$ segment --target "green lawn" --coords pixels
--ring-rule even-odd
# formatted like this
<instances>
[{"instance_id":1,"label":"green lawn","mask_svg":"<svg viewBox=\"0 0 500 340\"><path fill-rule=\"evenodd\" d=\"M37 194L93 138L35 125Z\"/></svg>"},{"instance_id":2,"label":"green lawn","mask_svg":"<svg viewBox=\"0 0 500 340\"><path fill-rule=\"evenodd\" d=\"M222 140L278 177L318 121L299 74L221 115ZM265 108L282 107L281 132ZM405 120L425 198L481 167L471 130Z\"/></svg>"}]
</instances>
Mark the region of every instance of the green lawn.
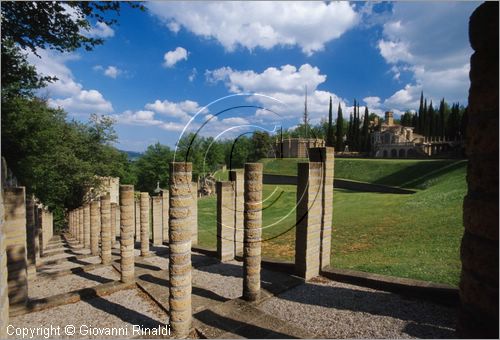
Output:
<instances>
[{"instance_id":1,"label":"green lawn","mask_svg":"<svg viewBox=\"0 0 500 340\"><path fill-rule=\"evenodd\" d=\"M376 160L342 160L336 162L336 176L342 166L345 170L356 165L357 177L352 179L369 181L368 169L374 163L374 174L371 181L379 183L381 178L390 178L392 169L392 176L405 178L398 180L392 179L391 185L404 183L405 187L418 188L417 193L412 195L403 195L353 192L342 190L335 190L333 206L332 266L457 285L460 271L459 249L460 241L463 232L462 221L462 203L466 190L465 176L467 163L454 161ZM263 217L264 231L263 256L293 260L295 244L295 213L293 209L296 199L295 186L280 186L264 185L265 207L274 202L271 207L264 210ZM201 245L216 248L216 220L215 197L199 199L199 237ZM380 170L379 162L387 162L388 168L384 171ZM265 164L266 173L270 164Z\"/></svg>"}]
</instances>

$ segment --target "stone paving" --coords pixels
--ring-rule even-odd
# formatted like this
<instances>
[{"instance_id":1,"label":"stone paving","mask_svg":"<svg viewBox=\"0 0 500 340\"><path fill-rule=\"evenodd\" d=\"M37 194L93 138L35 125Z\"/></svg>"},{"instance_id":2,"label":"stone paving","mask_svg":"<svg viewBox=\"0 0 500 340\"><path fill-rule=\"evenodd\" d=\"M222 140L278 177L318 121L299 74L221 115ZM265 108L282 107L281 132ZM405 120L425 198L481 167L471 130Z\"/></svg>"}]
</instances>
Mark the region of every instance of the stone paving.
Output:
<instances>
[{"instance_id":1,"label":"stone paving","mask_svg":"<svg viewBox=\"0 0 500 340\"><path fill-rule=\"evenodd\" d=\"M247 302L240 298L243 293L243 263L233 260L222 264L216 258L192 252L192 304L194 330L189 337L200 338L409 338L418 337L453 338L456 313L454 309L426 302L407 300L395 294L340 283L320 277L304 283L303 279L287 274L266 269L261 270L261 298L255 302ZM9 322L16 327L43 326L89 325L96 329L125 328L128 332L119 336L107 336L103 334L80 334L78 338L109 338L156 337L132 333L133 325L141 325L148 330L168 325L169 294L168 281L168 247L163 245L150 246L151 254L146 257L139 256L140 242L135 243L135 285L116 289L85 297L91 291L119 282L120 274L119 245L112 249L112 265L100 265L100 257L90 256L88 251L75 246L72 239L65 240L56 236L51 241L36 278L29 281L29 298L33 301L64 293L69 303L42 310L11 317ZM78 258L64 257L60 254L70 254ZM76 338L60 335L52 338ZM73 294L77 298L67 298Z\"/></svg>"}]
</instances>

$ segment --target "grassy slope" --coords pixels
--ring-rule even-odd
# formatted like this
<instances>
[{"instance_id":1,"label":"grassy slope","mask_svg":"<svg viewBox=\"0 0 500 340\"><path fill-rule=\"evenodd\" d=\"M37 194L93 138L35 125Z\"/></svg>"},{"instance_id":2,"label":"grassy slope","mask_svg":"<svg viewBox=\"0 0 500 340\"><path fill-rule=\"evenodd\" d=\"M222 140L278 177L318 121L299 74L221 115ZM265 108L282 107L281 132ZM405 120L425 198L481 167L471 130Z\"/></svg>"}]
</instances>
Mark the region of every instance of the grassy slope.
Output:
<instances>
[{"instance_id":1,"label":"grassy slope","mask_svg":"<svg viewBox=\"0 0 500 340\"><path fill-rule=\"evenodd\" d=\"M455 160L411 160L389 159L355 159L337 158L335 161L335 177L339 178L386 185L413 188L418 188L426 179L417 180L424 174L428 174L441 171L446 172L450 166L452 167L458 162ZM273 174L293 175L297 175L297 163L308 161L304 159L264 159L265 172Z\"/></svg>"},{"instance_id":2,"label":"grassy slope","mask_svg":"<svg viewBox=\"0 0 500 340\"><path fill-rule=\"evenodd\" d=\"M465 194L465 162L445 162L438 170L421 177L422 173L408 172L413 174L413 181L409 178L405 179L407 186L422 189L413 195L400 195L352 192L339 190L335 190L333 223L334 227L334 235L332 239L332 265L339 267L457 285L460 270L459 245L463 229L462 224L462 201ZM295 213L293 209L296 194L294 186L280 186L278 191L274 192L275 186L265 185L264 197L268 197L265 206L279 197L274 204L263 212L264 234L263 252L264 256L293 260L295 236ZM200 245L216 248L216 219L215 198L204 198L199 201L199 231ZM289 215L278 223L274 223L287 214ZM359 164L362 169L366 164Z\"/></svg>"}]
</instances>

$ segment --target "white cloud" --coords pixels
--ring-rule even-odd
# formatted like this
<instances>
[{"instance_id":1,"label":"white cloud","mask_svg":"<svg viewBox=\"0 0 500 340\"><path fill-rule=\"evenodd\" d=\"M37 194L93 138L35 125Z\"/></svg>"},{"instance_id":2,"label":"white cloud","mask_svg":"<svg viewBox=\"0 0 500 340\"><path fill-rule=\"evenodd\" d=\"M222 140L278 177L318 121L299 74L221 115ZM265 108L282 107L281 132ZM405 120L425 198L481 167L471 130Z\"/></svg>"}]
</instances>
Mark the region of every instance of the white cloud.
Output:
<instances>
[{"instance_id":1,"label":"white cloud","mask_svg":"<svg viewBox=\"0 0 500 340\"><path fill-rule=\"evenodd\" d=\"M116 67L114 66L108 66L104 72L104 76L105 75L111 78L116 79L116 78L122 71Z\"/></svg>"},{"instance_id":2,"label":"white cloud","mask_svg":"<svg viewBox=\"0 0 500 340\"><path fill-rule=\"evenodd\" d=\"M299 46L303 52L309 55L317 51L321 51L326 43L339 37L359 22L359 16L352 5L347 2L275 2L271 1L261 2L147 2L150 11L161 19L171 31L178 32L182 27L201 37L216 39L227 51L233 51L238 45L251 50L258 47L268 49L279 45L290 46Z\"/></svg>"},{"instance_id":3,"label":"white cloud","mask_svg":"<svg viewBox=\"0 0 500 340\"><path fill-rule=\"evenodd\" d=\"M249 121L247 119L240 117L228 117L230 118L226 118L222 119L222 123L232 126L239 125L245 125L249 124Z\"/></svg>"},{"instance_id":4,"label":"white cloud","mask_svg":"<svg viewBox=\"0 0 500 340\"><path fill-rule=\"evenodd\" d=\"M197 75L197 69L194 67L191 72L189 76L188 75L188 80L191 82L193 82Z\"/></svg>"},{"instance_id":5,"label":"white cloud","mask_svg":"<svg viewBox=\"0 0 500 340\"><path fill-rule=\"evenodd\" d=\"M84 32L84 35L94 38L106 38L113 37L114 35L114 30L104 22L97 22L95 25L88 30Z\"/></svg>"},{"instance_id":6,"label":"white cloud","mask_svg":"<svg viewBox=\"0 0 500 340\"><path fill-rule=\"evenodd\" d=\"M53 107L61 107L69 113L75 115L88 115L92 113L106 114L112 112L113 108L111 102L107 101L100 92L94 89L84 89L82 85L75 80L71 70L67 67L66 62L78 59L79 55L73 54L61 53L56 51L39 49L37 52L40 56L40 58L28 51L28 61L35 66L39 73L48 76L57 77L58 80L48 84L46 87L40 90L41 95L48 98L49 105Z\"/></svg>"},{"instance_id":7,"label":"white cloud","mask_svg":"<svg viewBox=\"0 0 500 340\"><path fill-rule=\"evenodd\" d=\"M189 100L182 101L177 103L166 100L162 101L157 99L154 103L146 103L145 108L172 118L176 118L182 121L186 121L188 120L201 109L201 108L197 102Z\"/></svg>"},{"instance_id":8,"label":"white cloud","mask_svg":"<svg viewBox=\"0 0 500 340\"><path fill-rule=\"evenodd\" d=\"M370 109L373 108L378 108L380 105L380 97L374 96L371 96L363 98L363 100L367 105Z\"/></svg>"},{"instance_id":9,"label":"white cloud","mask_svg":"<svg viewBox=\"0 0 500 340\"><path fill-rule=\"evenodd\" d=\"M185 48L181 47L177 47L175 50L171 51L165 53L164 58L164 66L169 68L172 67L178 62L182 60L187 60L188 54L187 50Z\"/></svg>"},{"instance_id":10,"label":"white cloud","mask_svg":"<svg viewBox=\"0 0 500 340\"><path fill-rule=\"evenodd\" d=\"M319 123L320 119L327 117L330 95L335 106L340 102L345 109L345 101L332 92L319 90L318 86L326 81L326 75L321 74L319 68L304 64L298 68L291 65L284 65L278 68L272 67L266 69L260 73L250 70L240 71L225 67L210 71L206 71L205 75L209 82L223 82L229 90L234 93L250 92L261 94L265 96L252 96L248 99L266 108L268 110L256 109L252 122L292 120L297 122L301 120L304 111L305 91L306 84L308 91L308 111L311 123Z\"/></svg>"},{"instance_id":11,"label":"white cloud","mask_svg":"<svg viewBox=\"0 0 500 340\"><path fill-rule=\"evenodd\" d=\"M393 12L389 19L383 26L383 38L378 43L378 47L381 54L390 65L395 79L399 79L402 71L412 72L413 76L413 82L407 84L384 101L384 105L389 109L407 110L417 108L421 90L425 96L437 101L443 97L450 102L454 101L466 102L469 85L468 73L469 69L469 60L472 53L468 39L468 18L479 3L475 2L433 3L427 3L424 12L420 3L396 2L393 5Z\"/></svg>"}]
</instances>

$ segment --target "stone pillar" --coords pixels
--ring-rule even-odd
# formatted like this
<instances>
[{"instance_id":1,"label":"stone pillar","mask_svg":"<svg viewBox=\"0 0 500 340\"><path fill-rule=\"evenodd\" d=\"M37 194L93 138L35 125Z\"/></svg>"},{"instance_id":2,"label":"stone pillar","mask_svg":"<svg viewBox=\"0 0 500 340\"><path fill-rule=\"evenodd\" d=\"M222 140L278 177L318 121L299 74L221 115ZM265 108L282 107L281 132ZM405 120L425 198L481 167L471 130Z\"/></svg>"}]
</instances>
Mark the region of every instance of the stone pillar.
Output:
<instances>
[{"instance_id":1,"label":"stone pillar","mask_svg":"<svg viewBox=\"0 0 500 340\"><path fill-rule=\"evenodd\" d=\"M110 232L111 243L111 247L113 248L116 242L116 229L117 223L116 219L117 213L117 208L118 204L116 203L110 203L111 212L110 216L111 234Z\"/></svg>"},{"instance_id":2,"label":"stone pillar","mask_svg":"<svg viewBox=\"0 0 500 340\"><path fill-rule=\"evenodd\" d=\"M95 200L90 203L90 246L91 254L95 256L99 255L99 245L100 223L100 210L99 201Z\"/></svg>"},{"instance_id":3,"label":"stone pillar","mask_svg":"<svg viewBox=\"0 0 500 340\"><path fill-rule=\"evenodd\" d=\"M119 237L121 232L121 210L118 201L116 211L116 224L115 235Z\"/></svg>"},{"instance_id":4,"label":"stone pillar","mask_svg":"<svg viewBox=\"0 0 500 340\"><path fill-rule=\"evenodd\" d=\"M43 238L43 209L39 206L41 205L37 205L36 209L37 215L36 213L37 219L38 233L39 251L39 257L43 256L44 255Z\"/></svg>"},{"instance_id":5,"label":"stone pillar","mask_svg":"<svg viewBox=\"0 0 500 340\"><path fill-rule=\"evenodd\" d=\"M461 304L457 329L458 336L466 338L499 338L499 332L499 214L499 146L498 142L499 110L499 63L499 21L498 17L499 9L499 2L485 2L478 7L470 17L469 28L469 37L472 49L475 51L471 57L469 77L471 81L468 102L465 152L469 159L467 173L468 192L464 200L464 210L463 219L465 228L461 246L462 269L459 290Z\"/></svg>"},{"instance_id":6,"label":"stone pillar","mask_svg":"<svg viewBox=\"0 0 500 340\"><path fill-rule=\"evenodd\" d=\"M153 234L153 245L162 245L163 241L162 230L162 196L152 196L152 212Z\"/></svg>"},{"instance_id":7,"label":"stone pillar","mask_svg":"<svg viewBox=\"0 0 500 340\"><path fill-rule=\"evenodd\" d=\"M83 239L85 224L85 211L83 206L78 209L79 211L79 217L78 234L77 239L79 243L83 246L84 246L84 239Z\"/></svg>"},{"instance_id":8,"label":"stone pillar","mask_svg":"<svg viewBox=\"0 0 500 340\"><path fill-rule=\"evenodd\" d=\"M150 198L148 192L141 192L140 197L140 205L141 231L140 242L141 256L147 256L149 253L149 232L150 210Z\"/></svg>"},{"instance_id":9,"label":"stone pillar","mask_svg":"<svg viewBox=\"0 0 500 340\"><path fill-rule=\"evenodd\" d=\"M191 246L191 228L190 224L191 220L192 194L191 182L192 178L192 163L170 162L169 221L169 244L170 248L169 257L169 296L170 318L169 323L172 327L173 337L180 338L185 338L189 336L192 320L191 291L192 291Z\"/></svg>"},{"instance_id":10,"label":"stone pillar","mask_svg":"<svg viewBox=\"0 0 500 340\"><path fill-rule=\"evenodd\" d=\"M83 214L83 244L85 248L90 248L91 244L91 238L90 213L90 204L86 203L82 208Z\"/></svg>"},{"instance_id":11,"label":"stone pillar","mask_svg":"<svg viewBox=\"0 0 500 340\"><path fill-rule=\"evenodd\" d=\"M26 199L26 237L27 265L27 269L28 279L35 278L36 276L36 253L38 252L36 239L38 238L38 234L36 229L35 212L35 204L34 197L32 196Z\"/></svg>"},{"instance_id":12,"label":"stone pillar","mask_svg":"<svg viewBox=\"0 0 500 340\"><path fill-rule=\"evenodd\" d=\"M111 213L110 200L110 194L108 193L105 195L101 196L101 204L100 208L101 216L101 256L102 264L106 265L111 263L112 259L112 255L111 251L112 247L111 240L111 222L110 217Z\"/></svg>"},{"instance_id":13,"label":"stone pillar","mask_svg":"<svg viewBox=\"0 0 500 340\"><path fill-rule=\"evenodd\" d=\"M168 222L169 218L169 196L168 192L162 192L162 241L168 243L169 241Z\"/></svg>"},{"instance_id":14,"label":"stone pillar","mask_svg":"<svg viewBox=\"0 0 500 340\"><path fill-rule=\"evenodd\" d=\"M334 172L334 147L320 147L318 148L311 148L309 151L309 160L312 162L319 162L323 164L322 175L322 208L321 233L320 238L321 242L320 247L320 270L330 266L331 248L332 220L333 212L333 194Z\"/></svg>"},{"instance_id":15,"label":"stone pillar","mask_svg":"<svg viewBox=\"0 0 500 340\"><path fill-rule=\"evenodd\" d=\"M322 190L323 164L316 162L311 162L307 163L298 163L297 193L296 214L296 245L295 260L296 274L301 277L307 280L319 275L320 267L320 244L322 216Z\"/></svg>"},{"instance_id":16,"label":"stone pillar","mask_svg":"<svg viewBox=\"0 0 500 340\"><path fill-rule=\"evenodd\" d=\"M217 255L220 261L224 262L233 260L235 255L234 250L234 211L235 213L234 202L235 204L233 182L227 181L216 181L217 207Z\"/></svg>"},{"instance_id":17,"label":"stone pillar","mask_svg":"<svg viewBox=\"0 0 500 340\"><path fill-rule=\"evenodd\" d=\"M243 255L243 241L244 227L243 223L244 201L244 177L243 173L235 170L229 170L229 180L233 182L234 194L234 202L235 200L234 209L234 249L235 255Z\"/></svg>"},{"instance_id":18,"label":"stone pillar","mask_svg":"<svg viewBox=\"0 0 500 340\"><path fill-rule=\"evenodd\" d=\"M134 197L134 204L135 224L135 228L134 232L135 236L135 242L140 242L140 223L141 225L140 216L140 203L139 199L135 199Z\"/></svg>"},{"instance_id":19,"label":"stone pillar","mask_svg":"<svg viewBox=\"0 0 500 340\"><path fill-rule=\"evenodd\" d=\"M262 177L263 167L262 163L246 163L244 175L244 259L243 267L244 271L243 276L243 298L249 301L255 301L259 299L260 295L261 248L262 222Z\"/></svg>"},{"instance_id":20,"label":"stone pillar","mask_svg":"<svg viewBox=\"0 0 500 340\"><path fill-rule=\"evenodd\" d=\"M5 339L7 338L7 331L6 329L9 324L9 309L8 286L8 279L7 281L8 273L7 263L6 242L5 224L4 215L4 211L3 190L0 186L0 338Z\"/></svg>"},{"instance_id":21,"label":"stone pillar","mask_svg":"<svg viewBox=\"0 0 500 340\"><path fill-rule=\"evenodd\" d=\"M191 215L191 241L192 245L197 245L198 243L198 210L197 206L198 202L197 203L198 187L198 183L196 182L192 182L191 185L192 190L191 191L192 198Z\"/></svg>"},{"instance_id":22,"label":"stone pillar","mask_svg":"<svg viewBox=\"0 0 500 340\"><path fill-rule=\"evenodd\" d=\"M13 188L4 188L4 205L5 213L4 228L6 236L6 246L8 277L8 292L10 307L15 307L24 306L28 299L27 276L26 232L26 218L25 191L25 187L17 187Z\"/></svg>"},{"instance_id":23,"label":"stone pillar","mask_svg":"<svg viewBox=\"0 0 500 340\"><path fill-rule=\"evenodd\" d=\"M135 281L134 266L134 206L135 208L134 199L134 189L133 185L120 185L120 242L121 270L121 281L125 283Z\"/></svg>"}]
</instances>

